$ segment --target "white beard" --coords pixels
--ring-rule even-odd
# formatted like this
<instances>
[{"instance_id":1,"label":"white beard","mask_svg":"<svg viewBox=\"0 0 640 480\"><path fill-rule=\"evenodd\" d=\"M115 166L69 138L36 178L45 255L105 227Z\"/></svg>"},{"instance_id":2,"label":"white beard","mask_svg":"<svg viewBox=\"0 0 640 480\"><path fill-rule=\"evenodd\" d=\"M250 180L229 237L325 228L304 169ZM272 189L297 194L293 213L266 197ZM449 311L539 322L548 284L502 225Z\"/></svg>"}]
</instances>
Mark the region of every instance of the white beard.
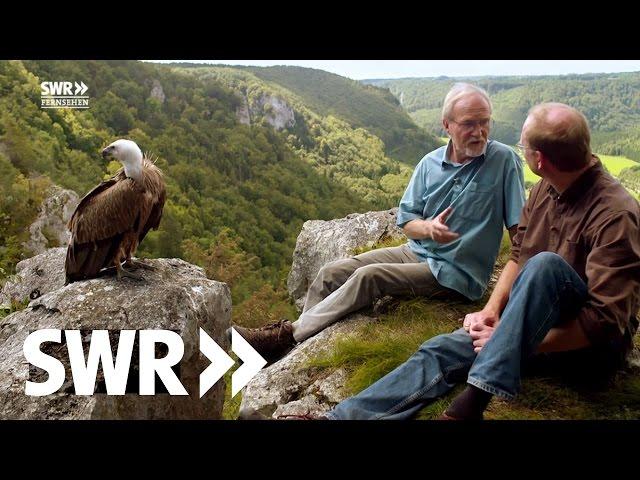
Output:
<instances>
[{"instance_id":1,"label":"white beard","mask_svg":"<svg viewBox=\"0 0 640 480\"><path fill-rule=\"evenodd\" d=\"M473 157L477 157L482 155L486 153L488 142L485 142L482 147L483 148L479 148L465 147L464 152L465 156Z\"/></svg>"}]
</instances>

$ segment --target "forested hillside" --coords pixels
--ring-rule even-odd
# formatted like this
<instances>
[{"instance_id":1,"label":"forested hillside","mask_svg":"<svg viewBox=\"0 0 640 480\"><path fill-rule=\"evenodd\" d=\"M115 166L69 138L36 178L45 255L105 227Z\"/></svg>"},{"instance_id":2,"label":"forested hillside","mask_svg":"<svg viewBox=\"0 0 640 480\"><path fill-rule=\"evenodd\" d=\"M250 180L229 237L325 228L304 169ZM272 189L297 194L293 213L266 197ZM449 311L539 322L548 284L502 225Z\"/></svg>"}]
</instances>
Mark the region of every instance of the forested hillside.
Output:
<instances>
[{"instance_id":1,"label":"forested hillside","mask_svg":"<svg viewBox=\"0 0 640 480\"><path fill-rule=\"evenodd\" d=\"M309 107L306 100L277 84L264 81L245 69L217 67L179 68L179 71L204 79L212 79L234 90L242 101L238 109L238 115L242 122L253 125L271 125L282 130L285 141L292 151L325 177L344 186L380 210L396 205L403 192L412 171L411 167L386 155L384 142L365 128L353 126L345 120L330 114L326 116L315 111ZM433 147L429 144L416 160L418 160Z\"/></svg>"},{"instance_id":2,"label":"forested hillside","mask_svg":"<svg viewBox=\"0 0 640 480\"><path fill-rule=\"evenodd\" d=\"M287 272L296 238L304 220L336 218L352 212L392 206L397 203L399 188L393 188L394 195L361 195L344 182L334 180L293 147L289 138L297 128L306 128L301 121L294 127L279 130L259 121L246 126L238 120L237 109L243 102L236 92L215 78L197 76L168 67L129 61L0 61L0 269L0 278L12 273L16 263L27 254L22 245L48 185L52 183L75 190L80 196L120 166L115 162L105 163L99 154L102 147L120 137L132 138L144 149L159 157L158 164L166 174L168 197L160 230L149 234L138 250L141 256L186 258L205 267L211 277L231 284L236 315L243 315L242 302L248 302L244 311L275 308L284 296L278 289ZM334 125L326 139L320 131L313 138L321 143L320 150L338 164L343 150L371 158L376 170L369 178L398 174L408 175L409 168L387 158L381 168L375 161L376 154L385 159L381 140L371 134L332 117L320 118L321 124ZM89 86L91 105L88 110L40 109L40 85L41 81L82 81ZM261 311L265 315L277 315L272 311Z\"/></svg>"},{"instance_id":3,"label":"forested hillside","mask_svg":"<svg viewBox=\"0 0 640 480\"><path fill-rule=\"evenodd\" d=\"M384 142L385 153L388 157L399 160L410 165L415 165L424 154L440 144L437 138L417 127L401 106L396 98L385 89L378 88L325 71L307 68L289 66L263 67L245 67L257 77L281 86L299 96L308 107L323 116L332 115L345 121L354 127L361 127L378 137Z\"/></svg>"}]
</instances>

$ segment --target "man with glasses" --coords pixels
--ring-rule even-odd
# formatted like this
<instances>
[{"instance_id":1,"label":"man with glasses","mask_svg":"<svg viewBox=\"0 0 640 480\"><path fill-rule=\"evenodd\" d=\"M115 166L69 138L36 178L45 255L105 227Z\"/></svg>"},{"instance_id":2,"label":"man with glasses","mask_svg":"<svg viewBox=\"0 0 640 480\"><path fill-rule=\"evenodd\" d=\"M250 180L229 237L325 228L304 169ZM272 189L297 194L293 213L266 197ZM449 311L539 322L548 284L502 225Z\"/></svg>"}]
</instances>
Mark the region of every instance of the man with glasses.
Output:
<instances>
[{"instance_id":1,"label":"man with glasses","mask_svg":"<svg viewBox=\"0 0 640 480\"><path fill-rule=\"evenodd\" d=\"M407 419L416 414L423 406L449 391L458 383L466 381L467 387L453 401L441 419L480 420L493 394L511 400L518 392L522 366L530 366L533 359L577 376L586 371L590 377L609 375L617 369L633 344L632 339L638 327L637 311L640 305L640 206L618 182L606 172L598 158L591 154L589 130L585 116L567 105L551 103L534 106L524 124L520 144L531 170L543 178L533 188L521 215L510 258L484 309L466 316L460 330L428 340L406 362L359 394L340 403L325 416L330 419Z\"/></svg>"},{"instance_id":2,"label":"man with glasses","mask_svg":"<svg viewBox=\"0 0 640 480\"><path fill-rule=\"evenodd\" d=\"M521 161L512 149L498 142L489 140L492 106L487 93L476 86L462 83L454 85L445 98L442 115L443 126L450 137L448 144L426 155L417 165L399 206L397 222L410 240L403 246L375 250L350 258L331 262L322 268L309 289L302 314L296 322L283 321L257 329L235 327L244 338L269 361L277 360L297 343L305 340L336 321L386 295L401 296L410 295L431 298L461 297L478 300L484 293L498 253L505 225L513 235L524 200L524 182Z\"/></svg>"}]
</instances>

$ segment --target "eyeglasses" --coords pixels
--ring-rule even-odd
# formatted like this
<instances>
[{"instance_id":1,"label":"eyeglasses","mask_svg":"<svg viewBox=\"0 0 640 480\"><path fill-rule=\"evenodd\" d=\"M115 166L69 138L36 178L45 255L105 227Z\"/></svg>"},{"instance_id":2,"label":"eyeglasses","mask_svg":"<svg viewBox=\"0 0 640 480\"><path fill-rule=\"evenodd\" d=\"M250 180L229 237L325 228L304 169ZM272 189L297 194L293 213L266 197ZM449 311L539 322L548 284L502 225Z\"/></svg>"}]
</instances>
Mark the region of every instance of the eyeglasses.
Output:
<instances>
[{"instance_id":1,"label":"eyeglasses","mask_svg":"<svg viewBox=\"0 0 640 480\"><path fill-rule=\"evenodd\" d=\"M527 149L532 150L536 150L532 148L532 147L524 145L521 143L517 143L515 146L518 154L519 154L522 156L524 156Z\"/></svg>"},{"instance_id":2,"label":"eyeglasses","mask_svg":"<svg viewBox=\"0 0 640 480\"><path fill-rule=\"evenodd\" d=\"M476 126L478 126L482 129L492 128L494 125L494 120L490 118L476 121L470 121L458 122L454 120L449 120L454 123L460 126L463 130L470 131L475 130Z\"/></svg>"}]
</instances>

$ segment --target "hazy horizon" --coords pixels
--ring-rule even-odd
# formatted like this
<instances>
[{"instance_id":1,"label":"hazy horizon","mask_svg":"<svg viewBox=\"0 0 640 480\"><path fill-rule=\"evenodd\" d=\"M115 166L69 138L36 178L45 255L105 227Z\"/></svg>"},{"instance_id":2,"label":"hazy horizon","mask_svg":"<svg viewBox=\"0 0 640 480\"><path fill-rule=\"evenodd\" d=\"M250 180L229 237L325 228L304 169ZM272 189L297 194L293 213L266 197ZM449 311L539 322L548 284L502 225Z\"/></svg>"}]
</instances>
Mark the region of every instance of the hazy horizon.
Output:
<instances>
[{"instance_id":1,"label":"hazy horizon","mask_svg":"<svg viewBox=\"0 0 640 480\"><path fill-rule=\"evenodd\" d=\"M281 65L286 66L297 66L322 70L356 80L415 78L456 77L506 76L532 76L617 73L640 72L640 60L381 60L377 61L371 60L142 60L157 63L187 63L218 64L232 66L255 66L264 67Z\"/></svg>"}]
</instances>

